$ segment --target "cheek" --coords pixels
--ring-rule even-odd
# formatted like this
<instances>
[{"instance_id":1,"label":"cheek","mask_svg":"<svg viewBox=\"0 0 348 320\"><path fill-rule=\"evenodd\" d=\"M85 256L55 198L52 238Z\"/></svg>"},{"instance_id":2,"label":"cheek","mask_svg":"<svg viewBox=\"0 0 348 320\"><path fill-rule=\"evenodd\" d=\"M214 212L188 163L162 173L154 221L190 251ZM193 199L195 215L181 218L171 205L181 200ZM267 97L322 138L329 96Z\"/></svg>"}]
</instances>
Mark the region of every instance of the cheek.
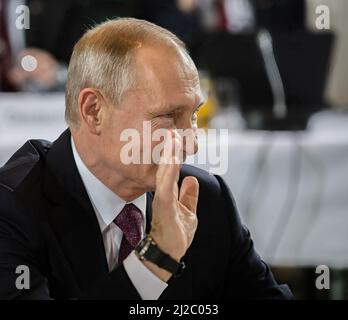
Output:
<instances>
[{"instance_id":1,"label":"cheek","mask_svg":"<svg viewBox=\"0 0 348 320\"><path fill-rule=\"evenodd\" d=\"M120 161L120 157L122 146L126 144L128 142L126 141L121 141L121 132L112 128L110 128L110 129L104 137L103 140L102 151L103 153L109 161L113 162L118 161Z\"/></svg>"},{"instance_id":2,"label":"cheek","mask_svg":"<svg viewBox=\"0 0 348 320\"><path fill-rule=\"evenodd\" d=\"M152 131L154 131L158 129L167 129L169 130L174 128L175 126L175 120L172 118L167 118L161 117L163 118L156 118L151 121L151 127Z\"/></svg>"}]
</instances>

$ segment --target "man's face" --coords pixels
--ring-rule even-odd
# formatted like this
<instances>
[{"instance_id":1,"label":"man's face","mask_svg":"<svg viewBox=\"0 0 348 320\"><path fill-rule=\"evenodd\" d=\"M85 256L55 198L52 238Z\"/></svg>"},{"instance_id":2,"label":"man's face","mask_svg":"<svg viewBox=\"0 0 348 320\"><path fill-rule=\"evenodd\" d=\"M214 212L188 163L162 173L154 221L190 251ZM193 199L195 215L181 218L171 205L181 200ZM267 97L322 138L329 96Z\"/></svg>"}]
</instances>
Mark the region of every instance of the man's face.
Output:
<instances>
[{"instance_id":1,"label":"man's face","mask_svg":"<svg viewBox=\"0 0 348 320\"><path fill-rule=\"evenodd\" d=\"M156 141L149 140L153 136L144 133L144 125L151 134L158 129L191 129L193 134L184 141L183 153L193 151L186 150L185 145L194 145L194 152L197 152L197 143L195 135L197 110L202 103L202 98L197 71L190 59L185 54L176 52L172 49L159 47L143 47L137 51L135 60L138 84L136 88L126 91L123 97L122 103L118 106L110 108L107 119L103 124L101 140L101 150L103 165L110 170L114 170L128 180L147 191L155 190L155 177L157 169L157 163L143 163L149 159L147 154L144 158L144 153L149 150L153 151L156 145L163 144L163 139ZM140 139L139 145L134 138L133 141L138 148L133 149L133 156L137 156L141 163L125 164L121 156L125 146L132 140L121 141L121 135L128 129L136 129ZM151 144L143 143L143 138Z\"/></svg>"}]
</instances>

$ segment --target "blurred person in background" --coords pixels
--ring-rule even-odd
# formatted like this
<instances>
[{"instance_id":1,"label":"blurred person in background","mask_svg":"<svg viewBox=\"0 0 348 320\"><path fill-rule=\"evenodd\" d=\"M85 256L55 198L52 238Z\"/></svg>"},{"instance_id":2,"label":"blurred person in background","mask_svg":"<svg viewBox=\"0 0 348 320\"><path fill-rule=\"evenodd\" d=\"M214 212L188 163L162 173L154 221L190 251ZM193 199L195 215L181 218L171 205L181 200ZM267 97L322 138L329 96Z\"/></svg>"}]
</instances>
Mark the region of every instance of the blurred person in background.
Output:
<instances>
[{"instance_id":1,"label":"blurred person in background","mask_svg":"<svg viewBox=\"0 0 348 320\"><path fill-rule=\"evenodd\" d=\"M119 16L130 16L134 14L134 1L116 0L64 0L60 1L46 0L0 0L1 13L0 18L0 63L1 67L0 82L0 91L41 91L64 90L67 72L67 66L74 45L87 28L108 18L113 18ZM22 5L26 5L29 9L29 29L17 29L16 20L21 15ZM22 58L29 55L36 59L37 67L32 71L28 72L22 65Z\"/></svg>"},{"instance_id":2,"label":"blurred person in background","mask_svg":"<svg viewBox=\"0 0 348 320\"><path fill-rule=\"evenodd\" d=\"M189 47L201 31L201 26L198 7L200 1L196 0L151 0L145 1L139 0L137 3L138 18L150 21L171 31L179 37L180 37Z\"/></svg>"},{"instance_id":3,"label":"blurred person in background","mask_svg":"<svg viewBox=\"0 0 348 320\"><path fill-rule=\"evenodd\" d=\"M199 9L202 19L202 23L206 29L211 30L220 29L235 33L244 32L251 32L260 27L271 29L280 29L285 30L302 29L304 26L305 4L305 0L202 0L198 2L199 4Z\"/></svg>"},{"instance_id":4,"label":"blurred person in background","mask_svg":"<svg viewBox=\"0 0 348 320\"><path fill-rule=\"evenodd\" d=\"M199 43L204 37L204 29L224 29L235 33L252 31L256 26L262 26L269 29L276 28L286 28L290 29L303 27L304 5L304 0L200 0L152 0L146 1L132 0L128 1L122 0L63 0L58 2L51 0L0 0L1 13L0 18L1 27L0 54L1 71L0 78L0 90L5 91L42 91L63 90L66 79L67 64L74 44L88 27L109 18L114 18L120 16L133 16L153 22L168 29L181 38L191 48L199 47ZM16 25L16 20L21 13L15 11L22 5L28 6L30 14L30 20L29 29L17 30ZM29 72L23 68L21 61L26 56L33 56L36 60L37 66L34 70Z\"/></svg>"}]
</instances>

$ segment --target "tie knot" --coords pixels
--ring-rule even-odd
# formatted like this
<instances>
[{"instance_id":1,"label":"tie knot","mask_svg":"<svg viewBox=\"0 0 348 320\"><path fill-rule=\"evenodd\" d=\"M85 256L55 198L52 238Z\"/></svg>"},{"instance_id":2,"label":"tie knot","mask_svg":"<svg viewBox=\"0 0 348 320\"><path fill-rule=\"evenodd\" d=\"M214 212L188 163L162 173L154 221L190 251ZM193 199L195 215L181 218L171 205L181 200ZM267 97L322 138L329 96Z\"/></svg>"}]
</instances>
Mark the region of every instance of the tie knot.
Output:
<instances>
[{"instance_id":1,"label":"tie knot","mask_svg":"<svg viewBox=\"0 0 348 320\"><path fill-rule=\"evenodd\" d=\"M134 249L141 239L142 227L142 214L140 210L133 204L126 204L122 210L115 219L114 222L123 232L123 236Z\"/></svg>"}]
</instances>

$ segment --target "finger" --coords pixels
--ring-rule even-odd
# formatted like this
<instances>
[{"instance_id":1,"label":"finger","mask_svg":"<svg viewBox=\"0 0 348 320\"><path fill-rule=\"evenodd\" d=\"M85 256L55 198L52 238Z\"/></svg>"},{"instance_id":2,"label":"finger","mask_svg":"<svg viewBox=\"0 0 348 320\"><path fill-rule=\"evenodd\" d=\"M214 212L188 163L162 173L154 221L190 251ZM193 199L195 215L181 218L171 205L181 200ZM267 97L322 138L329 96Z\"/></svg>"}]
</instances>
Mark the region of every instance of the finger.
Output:
<instances>
[{"instance_id":1,"label":"finger","mask_svg":"<svg viewBox=\"0 0 348 320\"><path fill-rule=\"evenodd\" d=\"M191 176L187 176L189 177L185 177L183 181L180 189L179 202L180 202L190 211L194 213L196 213L198 200L199 190L199 185L198 181L195 177Z\"/></svg>"},{"instance_id":2,"label":"finger","mask_svg":"<svg viewBox=\"0 0 348 320\"><path fill-rule=\"evenodd\" d=\"M182 151L182 138L176 130L168 130L167 132L167 136L165 142L163 153L163 157L162 159L168 163L171 163L174 159L176 162L174 163L178 163L182 157L181 155Z\"/></svg>"}]
</instances>

